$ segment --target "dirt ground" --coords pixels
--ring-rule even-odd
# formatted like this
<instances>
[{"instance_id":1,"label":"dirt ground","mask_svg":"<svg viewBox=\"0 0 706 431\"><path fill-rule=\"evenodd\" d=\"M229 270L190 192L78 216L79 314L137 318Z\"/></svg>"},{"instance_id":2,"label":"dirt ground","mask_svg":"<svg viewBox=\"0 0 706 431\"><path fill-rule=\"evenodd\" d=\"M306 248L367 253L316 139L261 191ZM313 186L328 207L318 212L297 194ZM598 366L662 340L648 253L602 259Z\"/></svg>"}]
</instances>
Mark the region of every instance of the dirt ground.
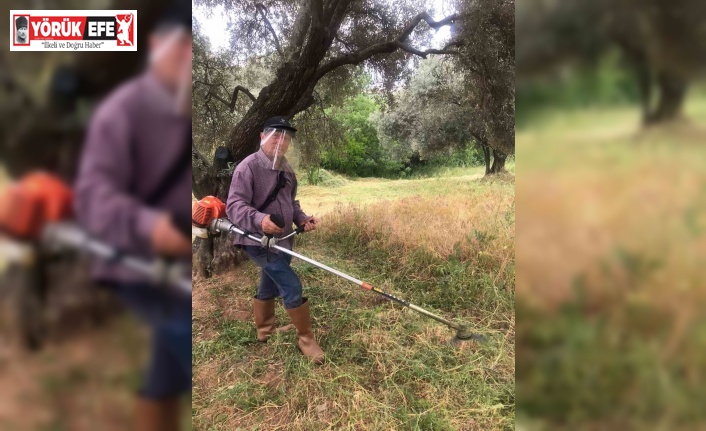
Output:
<instances>
[{"instance_id":1,"label":"dirt ground","mask_svg":"<svg viewBox=\"0 0 706 431\"><path fill-rule=\"evenodd\" d=\"M20 342L16 324L10 317L14 313L6 296L0 306L0 367L0 431L49 430L124 430L132 427L133 393L140 383L142 363L146 360L148 333L135 319L123 312L113 298L102 298L111 306L100 310L103 319L95 320L95 313L88 312L85 296L60 293L52 302L49 315L50 329L46 343L39 351L31 352L24 348Z\"/></svg>"}]
</instances>

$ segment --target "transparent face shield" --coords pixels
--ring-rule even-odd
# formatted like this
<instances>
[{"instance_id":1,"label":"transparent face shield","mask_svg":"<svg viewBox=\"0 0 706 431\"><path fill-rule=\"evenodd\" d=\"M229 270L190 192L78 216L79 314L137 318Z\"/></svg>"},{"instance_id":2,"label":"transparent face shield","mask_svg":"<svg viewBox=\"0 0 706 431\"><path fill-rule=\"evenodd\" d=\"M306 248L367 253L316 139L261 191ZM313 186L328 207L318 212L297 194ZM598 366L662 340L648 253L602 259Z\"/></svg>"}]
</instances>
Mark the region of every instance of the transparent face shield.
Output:
<instances>
[{"instance_id":1,"label":"transparent face shield","mask_svg":"<svg viewBox=\"0 0 706 431\"><path fill-rule=\"evenodd\" d=\"M268 169L276 171L285 171L294 172L298 166L299 162L299 156L294 132L286 129L268 128L262 132L260 145L262 150L269 160L268 165Z\"/></svg>"}]
</instances>

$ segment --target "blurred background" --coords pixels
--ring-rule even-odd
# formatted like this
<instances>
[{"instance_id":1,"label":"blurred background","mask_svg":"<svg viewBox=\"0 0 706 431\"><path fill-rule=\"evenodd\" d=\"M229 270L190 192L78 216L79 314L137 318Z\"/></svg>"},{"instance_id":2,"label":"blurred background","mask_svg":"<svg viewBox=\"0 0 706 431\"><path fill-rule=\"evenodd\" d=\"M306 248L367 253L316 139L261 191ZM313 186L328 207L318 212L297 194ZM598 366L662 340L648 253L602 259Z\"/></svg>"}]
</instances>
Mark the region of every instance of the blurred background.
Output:
<instances>
[{"instance_id":1,"label":"blurred background","mask_svg":"<svg viewBox=\"0 0 706 431\"><path fill-rule=\"evenodd\" d=\"M706 2L683 0L660 1L518 0L516 4L517 76L516 110L517 198L517 428L524 430L561 429L703 429L705 420L703 374L706 367L706 323L703 318L704 284L703 260L706 249L706 45Z\"/></svg>"},{"instance_id":2,"label":"blurred background","mask_svg":"<svg viewBox=\"0 0 706 431\"><path fill-rule=\"evenodd\" d=\"M148 334L133 317L127 315L114 297L105 290L97 289L89 277L89 259L77 252L61 252L29 262L8 259L19 251L3 238L0 256L0 411L0 430L131 430L134 422L134 395L142 379L142 367L148 355ZM2 15L8 17L10 9L137 9L139 18L137 39L140 49L136 52L11 52L7 50L10 20L2 19L0 25L0 132L0 189L31 171L43 170L57 176L68 184L73 184L88 122L95 106L118 85L133 77L146 66L147 34L171 2L166 0L126 1L98 0L3 1Z\"/></svg>"}]
</instances>

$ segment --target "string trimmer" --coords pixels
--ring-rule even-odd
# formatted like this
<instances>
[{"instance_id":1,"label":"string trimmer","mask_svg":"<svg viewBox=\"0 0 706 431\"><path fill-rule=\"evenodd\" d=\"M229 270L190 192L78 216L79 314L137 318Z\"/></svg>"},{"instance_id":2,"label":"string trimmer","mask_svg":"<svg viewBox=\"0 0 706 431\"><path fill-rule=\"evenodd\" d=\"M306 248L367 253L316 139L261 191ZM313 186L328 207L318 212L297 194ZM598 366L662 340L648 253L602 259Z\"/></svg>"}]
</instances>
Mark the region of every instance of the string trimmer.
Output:
<instances>
[{"instance_id":1,"label":"string trimmer","mask_svg":"<svg viewBox=\"0 0 706 431\"><path fill-rule=\"evenodd\" d=\"M0 234L4 234L5 241L0 249L7 260L30 264L38 246L44 251L60 251L71 250L83 252L122 265L148 277L153 282L174 287L185 294L191 295L191 280L184 277L183 265L168 263L163 259L157 259L151 262L125 253L114 247L92 238L82 229L71 221L72 209L72 191L60 180L46 173L39 172L29 174L0 193Z\"/></svg>"},{"instance_id":2,"label":"string trimmer","mask_svg":"<svg viewBox=\"0 0 706 431\"><path fill-rule=\"evenodd\" d=\"M474 339L483 341L484 337L472 332L468 326L457 322L451 321L400 298L379 289L374 286L310 258L280 246L276 244L290 237L304 232L304 227L300 226L292 233L282 238L276 238L269 235L259 237L238 228L225 217L225 204L218 198L211 196L207 196L193 204L192 211L192 233L201 238L207 238L211 236L217 236L223 233L239 235L258 242L263 248L277 250L302 260L317 267L347 280L369 291L373 292L437 321L456 331L454 340L465 340ZM270 219L281 228L284 228L284 222L280 215L271 215Z\"/></svg>"}]
</instances>

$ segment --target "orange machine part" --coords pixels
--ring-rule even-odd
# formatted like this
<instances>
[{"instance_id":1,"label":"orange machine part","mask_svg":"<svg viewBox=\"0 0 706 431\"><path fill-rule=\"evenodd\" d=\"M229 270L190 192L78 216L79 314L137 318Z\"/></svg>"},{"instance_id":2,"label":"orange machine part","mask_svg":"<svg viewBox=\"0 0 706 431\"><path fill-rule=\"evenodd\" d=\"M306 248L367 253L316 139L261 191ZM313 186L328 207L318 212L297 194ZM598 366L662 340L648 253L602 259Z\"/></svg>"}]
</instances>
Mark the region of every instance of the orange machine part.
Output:
<instances>
[{"instance_id":1,"label":"orange machine part","mask_svg":"<svg viewBox=\"0 0 706 431\"><path fill-rule=\"evenodd\" d=\"M72 217L72 210L73 194L70 188L66 184L56 177L44 172L37 172L35 173L30 173L21 180L20 184L23 189L32 194L37 196L42 203L43 219L44 222L54 222L66 219Z\"/></svg>"},{"instance_id":2,"label":"orange machine part","mask_svg":"<svg viewBox=\"0 0 706 431\"><path fill-rule=\"evenodd\" d=\"M219 198L212 196L206 196L192 205L192 225L201 228L206 228L215 219L219 218L225 214L225 205Z\"/></svg>"},{"instance_id":3,"label":"orange machine part","mask_svg":"<svg viewBox=\"0 0 706 431\"><path fill-rule=\"evenodd\" d=\"M32 239L37 237L45 223L60 221L72 216L72 192L62 181L46 173L37 172L29 174L0 193L0 230L21 239Z\"/></svg>"}]
</instances>

